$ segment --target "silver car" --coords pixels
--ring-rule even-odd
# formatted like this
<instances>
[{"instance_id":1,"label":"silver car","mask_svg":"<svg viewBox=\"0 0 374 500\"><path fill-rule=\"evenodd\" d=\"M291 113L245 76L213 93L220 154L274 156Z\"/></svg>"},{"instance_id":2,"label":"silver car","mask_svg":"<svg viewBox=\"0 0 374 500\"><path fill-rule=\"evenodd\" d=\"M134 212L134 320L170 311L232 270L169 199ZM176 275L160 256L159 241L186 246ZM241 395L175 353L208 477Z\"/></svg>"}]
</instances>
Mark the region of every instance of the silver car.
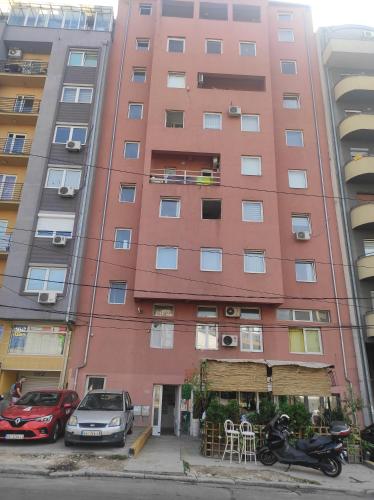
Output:
<instances>
[{"instance_id":1,"label":"silver car","mask_svg":"<svg viewBox=\"0 0 374 500\"><path fill-rule=\"evenodd\" d=\"M68 421L65 430L65 445L69 446L73 444L96 443L110 443L122 447L124 446L127 434L132 434L134 420L133 407L129 394L126 391L94 390L88 393L81 402Z\"/></svg>"}]
</instances>

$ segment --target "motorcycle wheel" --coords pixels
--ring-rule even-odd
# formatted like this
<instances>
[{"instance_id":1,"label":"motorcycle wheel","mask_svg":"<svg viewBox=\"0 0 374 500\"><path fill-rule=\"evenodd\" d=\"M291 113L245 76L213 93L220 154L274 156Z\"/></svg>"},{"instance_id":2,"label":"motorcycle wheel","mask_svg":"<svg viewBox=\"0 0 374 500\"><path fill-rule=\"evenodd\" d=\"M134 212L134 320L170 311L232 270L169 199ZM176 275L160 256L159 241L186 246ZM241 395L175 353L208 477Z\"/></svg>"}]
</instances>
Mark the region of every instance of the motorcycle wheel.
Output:
<instances>
[{"instance_id":1,"label":"motorcycle wheel","mask_svg":"<svg viewBox=\"0 0 374 500\"><path fill-rule=\"evenodd\" d=\"M259 454L258 459L263 465L267 466L271 466L275 464L278 460L276 456L269 450L267 450Z\"/></svg>"},{"instance_id":2,"label":"motorcycle wheel","mask_svg":"<svg viewBox=\"0 0 374 500\"><path fill-rule=\"evenodd\" d=\"M321 470L326 476L336 478L334 477L338 477L341 474L342 470L342 466L341 462L337 459L333 458L329 458L324 460L321 467ZM328 465L332 468L330 469L326 469L323 465Z\"/></svg>"}]
</instances>

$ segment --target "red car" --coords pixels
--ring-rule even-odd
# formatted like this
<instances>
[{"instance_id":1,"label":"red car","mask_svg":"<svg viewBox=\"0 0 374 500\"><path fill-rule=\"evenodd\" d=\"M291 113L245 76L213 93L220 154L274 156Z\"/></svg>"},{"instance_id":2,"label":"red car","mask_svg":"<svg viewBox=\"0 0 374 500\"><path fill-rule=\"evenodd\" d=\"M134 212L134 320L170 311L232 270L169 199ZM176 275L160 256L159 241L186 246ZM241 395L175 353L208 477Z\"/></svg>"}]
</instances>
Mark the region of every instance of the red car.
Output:
<instances>
[{"instance_id":1,"label":"red car","mask_svg":"<svg viewBox=\"0 0 374 500\"><path fill-rule=\"evenodd\" d=\"M49 442L55 442L64 431L66 422L79 403L79 398L76 392L69 390L47 389L31 391L20 398L17 403L9 406L3 411L0 417L0 440L45 440Z\"/></svg>"}]
</instances>

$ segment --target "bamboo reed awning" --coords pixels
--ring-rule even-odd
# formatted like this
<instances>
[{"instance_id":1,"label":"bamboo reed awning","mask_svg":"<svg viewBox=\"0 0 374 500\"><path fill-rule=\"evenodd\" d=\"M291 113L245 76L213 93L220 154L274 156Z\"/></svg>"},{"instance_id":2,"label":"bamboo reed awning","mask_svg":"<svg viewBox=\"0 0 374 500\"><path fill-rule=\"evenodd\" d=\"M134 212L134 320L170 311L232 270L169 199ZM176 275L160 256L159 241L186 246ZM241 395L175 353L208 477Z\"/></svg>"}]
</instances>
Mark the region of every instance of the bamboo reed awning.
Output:
<instances>
[{"instance_id":1,"label":"bamboo reed awning","mask_svg":"<svg viewBox=\"0 0 374 500\"><path fill-rule=\"evenodd\" d=\"M328 373L327 368L313 368L298 366L272 366L272 390L273 394L278 396L283 395L308 396L326 396L331 395L331 381Z\"/></svg>"},{"instance_id":2,"label":"bamboo reed awning","mask_svg":"<svg viewBox=\"0 0 374 500\"><path fill-rule=\"evenodd\" d=\"M267 377L267 368L265 364L246 361L237 363L228 361L206 360L206 368L205 379L209 391L217 391L268 392Z\"/></svg>"}]
</instances>

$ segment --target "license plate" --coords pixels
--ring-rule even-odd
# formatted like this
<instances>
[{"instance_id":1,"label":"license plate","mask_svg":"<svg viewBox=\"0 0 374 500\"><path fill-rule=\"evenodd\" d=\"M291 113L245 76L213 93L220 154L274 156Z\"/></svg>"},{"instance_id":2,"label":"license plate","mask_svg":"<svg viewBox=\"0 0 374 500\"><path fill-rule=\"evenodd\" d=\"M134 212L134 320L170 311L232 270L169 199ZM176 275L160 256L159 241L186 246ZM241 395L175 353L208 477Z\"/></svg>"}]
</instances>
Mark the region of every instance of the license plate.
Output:
<instances>
[{"instance_id":1,"label":"license plate","mask_svg":"<svg viewBox=\"0 0 374 500\"><path fill-rule=\"evenodd\" d=\"M90 431L82 431L82 435L85 436L101 436L102 434L102 432L100 431L95 431L91 430L93 431L88 430Z\"/></svg>"},{"instance_id":2,"label":"license plate","mask_svg":"<svg viewBox=\"0 0 374 500\"><path fill-rule=\"evenodd\" d=\"M19 440L24 439L24 435L22 434L7 434L5 435L5 439L7 439L11 440L11 439L15 440Z\"/></svg>"}]
</instances>

